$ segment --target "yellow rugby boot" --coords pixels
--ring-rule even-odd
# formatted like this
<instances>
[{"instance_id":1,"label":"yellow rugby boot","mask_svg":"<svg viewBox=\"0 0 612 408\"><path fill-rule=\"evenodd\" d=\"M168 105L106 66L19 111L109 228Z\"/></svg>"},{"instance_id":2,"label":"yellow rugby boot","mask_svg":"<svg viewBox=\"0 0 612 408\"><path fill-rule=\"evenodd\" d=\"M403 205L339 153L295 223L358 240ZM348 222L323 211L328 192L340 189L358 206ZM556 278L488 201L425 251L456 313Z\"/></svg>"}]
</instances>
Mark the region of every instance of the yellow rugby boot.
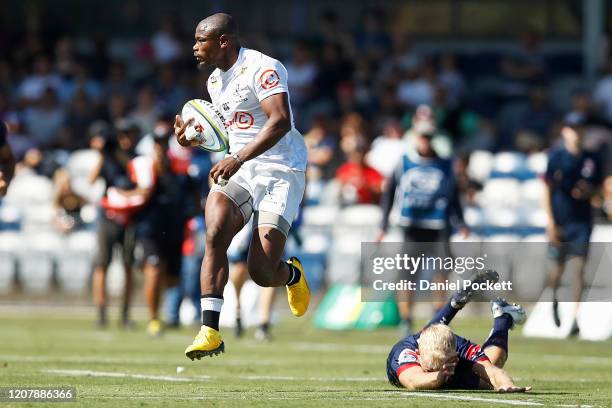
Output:
<instances>
[{"instance_id":1,"label":"yellow rugby boot","mask_svg":"<svg viewBox=\"0 0 612 408\"><path fill-rule=\"evenodd\" d=\"M163 326L161 321L157 319L153 319L148 322L146 330L148 335L152 337L157 337L161 336L163 330Z\"/></svg>"},{"instance_id":2,"label":"yellow rugby boot","mask_svg":"<svg viewBox=\"0 0 612 408\"><path fill-rule=\"evenodd\" d=\"M310 300L310 292L303 267L300 261L296 257L292 257L286 262L296 268L300 273L300 278L297 283L286 286L287 290L289 307L293 315L298 317L304 315L308 308Z\"/></svg>"},{"instance_id":3,"label":"yellow rugby boot","mask_svg":"<svg viewBox=\"0 0 612 408\"><path fill-rule=\"evenodd\" d=\"M196 336L192 344L186 348L185 353L186 357L192 360L197 359L199 360L203 357L217 355L224 352L224 343L220 334L219 331L216 330L207 326L202 326L199 332Z\"/></svg>"}]
</instances>

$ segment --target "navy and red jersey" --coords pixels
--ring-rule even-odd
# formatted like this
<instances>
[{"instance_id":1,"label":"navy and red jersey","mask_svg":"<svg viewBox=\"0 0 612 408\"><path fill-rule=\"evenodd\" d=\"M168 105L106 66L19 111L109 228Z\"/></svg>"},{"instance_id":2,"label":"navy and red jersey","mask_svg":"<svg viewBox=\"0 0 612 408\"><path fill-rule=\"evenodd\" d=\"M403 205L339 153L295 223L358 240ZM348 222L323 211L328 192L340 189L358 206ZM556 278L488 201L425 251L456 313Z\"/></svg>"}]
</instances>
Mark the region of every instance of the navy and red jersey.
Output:
<instances>
[{"instance_id":1,"label":"navy and red jersey","mask_svg":"<svg viewBox=\"0 0 612 408\"><path fill-rule=\"evenodd\" d=\"M480 380L471 370L474 363L488 359L479 345L474 343L469 340L455 334L456 349L459 359L455 374L447 384L455 388L478 388ZM393 346L387 360L387 376L391 384L398 387L402 387L399 377L402 372L410 367L419 366L419 352L418 341L420 333L403 338Z\"/></svg>"}]
</instances>

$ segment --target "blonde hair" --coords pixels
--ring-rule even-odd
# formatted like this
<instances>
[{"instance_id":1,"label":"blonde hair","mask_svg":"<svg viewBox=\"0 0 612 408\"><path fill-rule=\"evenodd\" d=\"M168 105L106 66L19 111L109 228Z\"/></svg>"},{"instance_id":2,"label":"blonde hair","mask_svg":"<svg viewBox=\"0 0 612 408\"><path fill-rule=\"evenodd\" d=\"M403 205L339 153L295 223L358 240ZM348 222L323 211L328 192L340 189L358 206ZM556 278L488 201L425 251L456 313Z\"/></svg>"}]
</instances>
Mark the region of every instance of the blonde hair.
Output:
<instances>
[{"instance_id":1,"label":"blonde hair","mask_svg":"<svg viewBox=\"0 0 612 408\"><path fill-rule=\"evenodd\" d=\"M426 371L439 371L448 355L456 351L456 344L455 335L449 327L443 324L435 324L423 330L418 340L420 361L421 367Z\"/></svg>"}]
</instances>

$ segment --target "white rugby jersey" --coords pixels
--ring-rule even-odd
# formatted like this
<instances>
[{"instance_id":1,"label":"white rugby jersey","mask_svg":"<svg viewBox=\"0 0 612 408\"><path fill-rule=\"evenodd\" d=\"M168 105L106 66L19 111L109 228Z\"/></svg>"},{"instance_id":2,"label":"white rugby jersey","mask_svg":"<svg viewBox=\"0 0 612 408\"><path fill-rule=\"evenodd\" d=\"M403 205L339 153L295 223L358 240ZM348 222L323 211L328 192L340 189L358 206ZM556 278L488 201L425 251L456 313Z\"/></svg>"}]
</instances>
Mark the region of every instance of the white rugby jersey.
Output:
<instances>
[{"instance_id":1,"label":"white rugby jersey","mask_svg":"<svg viewBox=\"0 0 612 408\"><path fill-rule=\"evenodd\" d=\"M257 51L242 47L237 60L229 70L224 72L218 68L213 71L207 82L207 88L213 104L223 116L228 131L231 154L237 152L254 138L264 125L268 118L261 106L261 101L269 96L279 93L288 93L287 72L285 68L280 62ZM282 164L296 170L304 171L307 163L306 149L303 137L295 128L293 118L291 113L291 130L270 149L253 159L256 161Z\"/></svg>"}]
</instances>

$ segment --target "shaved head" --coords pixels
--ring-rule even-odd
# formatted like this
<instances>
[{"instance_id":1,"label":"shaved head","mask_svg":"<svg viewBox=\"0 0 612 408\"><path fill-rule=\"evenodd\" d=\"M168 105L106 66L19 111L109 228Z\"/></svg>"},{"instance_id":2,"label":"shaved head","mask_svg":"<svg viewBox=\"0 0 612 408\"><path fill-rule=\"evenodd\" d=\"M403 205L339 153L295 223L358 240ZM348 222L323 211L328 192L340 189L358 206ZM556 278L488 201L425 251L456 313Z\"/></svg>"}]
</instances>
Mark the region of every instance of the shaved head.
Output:
<instances>
[{"instance_id":1,"label":"shaved head","mask_svg":"<svg viewBox=\"0 0 612 408\"><path fill-rule=\"evenodd\" d=\"M236 39L238 35L238 28L235 21L231 15L224 13L217 13L207 17L199 22L198 27L201 30L211 34L215 34L218 36L225 35L233 39Z\"/></svg>"},{"instance_id":2,"label":"shaved head","mask_svg":"<svg viewBox=\"0 0 612 408\"><path fill-rule=\"evenodd\" d=\"M236 23L232 16L224 13L218 13L207 17L199 22L195 31L195 43L193 47L194 55L198 62L198 69L205 69L206 66L211 66L219 68L224 71L228 69L234 64L238 57L241 46L238 37L238 28Z\"/></svg>"}]
</instances>

